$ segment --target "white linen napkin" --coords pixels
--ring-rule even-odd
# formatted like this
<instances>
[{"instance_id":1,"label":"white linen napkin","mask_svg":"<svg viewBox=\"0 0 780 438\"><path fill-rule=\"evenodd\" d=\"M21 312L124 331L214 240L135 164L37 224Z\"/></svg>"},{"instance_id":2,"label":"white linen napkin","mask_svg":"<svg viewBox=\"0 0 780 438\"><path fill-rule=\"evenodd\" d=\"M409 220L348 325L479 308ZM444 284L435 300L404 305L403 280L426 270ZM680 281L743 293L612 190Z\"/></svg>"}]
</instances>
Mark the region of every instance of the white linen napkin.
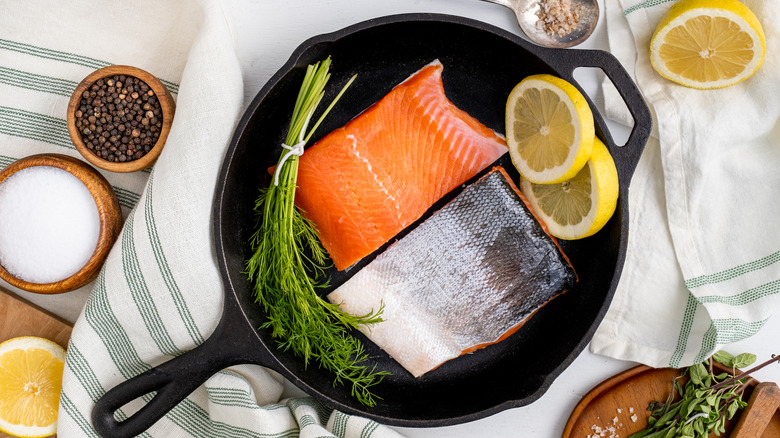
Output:
<instances>
[{"instance_id":1,"label":"white linen napkin","mask_svg":"<svg viewBox=\"0 0 780 438\"><path fill-rule=\"evenodd\" d=\"M780 309L780 209L780 98L780 28L776 25L780 11L772 0L743 0L762 22L766 37L766 57L757 74L741 83L724 89L703 91L687 88L664 79L652 69L649 59L649 42L662 15L672 6L674 0L606 0L606 17L610 49L632 75L654 113L654 137L648 143L630 187L630 230L626 264L613 302L590 347L596 353L655 366L685 366L704 359L720 347L756 334L770 317ZM611 84L603 84L608 118L624 122L630 119Z\"/></svg>"},{"instance_id":2,"label":"white linen napkin","mask_svg":"<svg viewBox=\"0 0 780 438\"><path fill-rule=\"evenodd\" d=\"M223 156L243 107L243 80L220 2L187 0L118 2L79 0L64 2L0 0L0 167L33 153L56 152L81 158L69 140L65 122L67 101L80 80L95 69L115 63L137 66L161 78L177 100L176 113L166 146L152 171L123 174L103 172L119 196L125 218L123 230L96 282L82 290L57 296L22 295L50 309L60 303L68 308L61 316L78 315L68 349L59 414L58 437L97 437L89 419L95 402L110 388L205 341L220 319L224 288L216 267L210 223L214 191ZM241 365L217 373L142 436L151 437L299 436L304 437L398 437L397 433L370 420L344 415L306 397L280 400L284 386L281 376L257 365ZM139 406L140 401L121 410L123 416Z\"/></svg>"}]
</instances>

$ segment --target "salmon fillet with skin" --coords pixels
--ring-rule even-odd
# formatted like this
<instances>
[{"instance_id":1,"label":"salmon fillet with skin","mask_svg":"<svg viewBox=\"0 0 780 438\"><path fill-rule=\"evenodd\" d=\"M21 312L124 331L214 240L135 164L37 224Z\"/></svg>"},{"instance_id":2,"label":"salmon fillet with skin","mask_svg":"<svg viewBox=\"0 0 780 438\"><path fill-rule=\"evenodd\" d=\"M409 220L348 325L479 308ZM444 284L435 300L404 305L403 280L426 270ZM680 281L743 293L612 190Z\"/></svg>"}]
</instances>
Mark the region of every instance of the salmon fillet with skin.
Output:
<instances>
[{"instance_id":1,"label":"salmon fillet with skin","mask_svg":"<svg viewBox=\"0 0 780 438\"><path fill-rule=\"evenodd\" d=\"M296 204L316 226L319 237L338 270L343 270L370 254L424 214L436 201L492 163L507 151L505 139L452 104L445 95L441 77L443 66L437 59L417 72L343 127L332 132L308 149L300 158Z\"/></svg>"},{"instance_id":2,"label":"salmon fillet with skin","mask_svg":"<svg viewBox=\"0 0 780 438\"><path fill-rule=\"evenodd\" d=\"M328 299L350 315L362 315L382 309L383 321L360 329L369 339L389 354L415 377L419 377L452 359L502 341L523 326L539 309L575 285L578 278L567 257L530 208L529 204L502 167L497 167L467 188L328 295Z\"/></svg>"}]
</instances>

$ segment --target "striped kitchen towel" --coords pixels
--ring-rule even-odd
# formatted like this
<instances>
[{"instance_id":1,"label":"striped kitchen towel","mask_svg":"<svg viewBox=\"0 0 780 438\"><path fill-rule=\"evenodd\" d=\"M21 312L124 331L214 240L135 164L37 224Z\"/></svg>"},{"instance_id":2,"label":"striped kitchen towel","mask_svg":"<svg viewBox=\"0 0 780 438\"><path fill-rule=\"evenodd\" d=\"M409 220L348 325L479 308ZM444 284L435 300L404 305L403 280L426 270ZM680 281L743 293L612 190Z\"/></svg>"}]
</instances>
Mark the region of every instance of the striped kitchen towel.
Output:
<instances>
[{"instance_id":1,"label":"striped kitchen towel","mask_svg":"<svg viewBox=\"0 0 780 438\"><path fill-rule=\"evenodd\" d=\"M94 69L113 64L137 65L162 79L176 98L178 109L164 150L152 171L127 174L103 173L117 191L125 218L123 230L99 276L89 288L57 296L24 296L76 322L68 349L59 412L58 437L98 437L89 420L94 404L108 389L205 341L221 316L223 289L214 258L210 221L215 185L225 150L243 106L243 80L220 2L211 0L134 1L126 2L75 0L65 2L0 0L0 167L33 153L56 152L81 158L69 140L64 116L68 100L77 83ZM281 399L285 383L277 373L255 365L243 365L220 371L141 436L148 437L398 437L397 433L372 421L343 414L306 397ZM144 402L139 400L117 411L120 417L129 415Z\"/></svg>"},{"instance_id":2,"label":"striped kitchen towel","mask_svg":"<svg viewBox=\"0 0 780 438\"><path fill-rule=\"evenodd\" d=\"M647 146L631 185L630 197L631 217L627 259L614 301L591 345L593 352L656 366L685 366L708 357L714 350L758 333L769 318L780 310L780 205L780 101L777 97L780 86L780 10L774 0L743 0L762 22L766 37L766 57L759 71L745 82L723 89L702 91L683 87L656 75L649 62L649 41L662 16L672 5L674 0L606 0L606 15L610 49L628 69L653 110L657 129ZM612 86L603 84L608 117L621 121L628 120Z\"/></svg>"}]
</instances>

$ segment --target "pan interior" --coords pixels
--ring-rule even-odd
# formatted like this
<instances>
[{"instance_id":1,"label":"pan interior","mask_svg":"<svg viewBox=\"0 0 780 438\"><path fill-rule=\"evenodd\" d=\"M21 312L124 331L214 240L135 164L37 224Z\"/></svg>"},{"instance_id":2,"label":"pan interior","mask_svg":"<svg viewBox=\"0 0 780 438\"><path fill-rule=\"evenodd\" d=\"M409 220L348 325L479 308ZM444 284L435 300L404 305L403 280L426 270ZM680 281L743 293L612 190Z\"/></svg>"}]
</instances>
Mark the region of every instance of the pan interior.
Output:
<instances>
[{"instance_id":1,"label":"pan interior","mask_svg":"<svg viewBox=\"0 0 780 438\"><path fill-rule=\"evenodd\" d=\"M559 74L539 56L541 52L519 40L480 23L461 20L423 19L381 23L307 42L259 94L240 123L226 159L218 205L221 222L216 224L228 297L239 301L249 323L258 328L265 320L262 312L251 296L251 286L243 273L244 261L250 256L249 239L257 221L252 208L259 189L271 181L266 168L276 164L305 66L331 55L333 60L332 75L324 102L328 102L355 72L359 76L328 117L309 144L341 126L389 92L392 87L435 58L444 64L443 80L447 95L456 105L499 133L504 133L504 105L510 90L527 75L542 73ZM625 200L620 199L616 214L600 233L588 239L561 243L580 279L576 287L543 307L521 329L505 341L450 361L417 380L359 333L377 369L393 373L375 388L381 399L376 407L366 408L351 397L348 386L333 385L333 375L313 364L305 369L302 360L276 348L268 330L257 331L257 345L248 345L247 349L269 349L279 362L279 371L309 393L346 412L360 414L392 425L429 426L458 423L482 417L509 407L527 404L539 397L554 378L584 348L611 295L610 289L624 238ZM331 271L333 284L338 285L346 275ZM507 155L505 167L512 168Z\"/></svg>"}]
</instances>

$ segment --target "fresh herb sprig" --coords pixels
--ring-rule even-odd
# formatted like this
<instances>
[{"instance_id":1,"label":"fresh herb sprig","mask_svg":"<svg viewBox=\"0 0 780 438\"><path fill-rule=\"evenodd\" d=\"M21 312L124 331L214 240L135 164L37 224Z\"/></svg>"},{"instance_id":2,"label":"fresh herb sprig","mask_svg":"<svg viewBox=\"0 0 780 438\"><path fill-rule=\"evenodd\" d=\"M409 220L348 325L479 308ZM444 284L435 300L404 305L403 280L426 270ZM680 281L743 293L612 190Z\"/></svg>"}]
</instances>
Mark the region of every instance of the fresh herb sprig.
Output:
<instances>
[{"instance_id":1,"label":"fresh herb sprig","mask_svg":"<svg viewBox=\"0 0 780 438\"><path fill-rule=\"evenodd\" d=\"M329 58L308 67L294 107L283 153L280 159L271 185L259 193L254 209L258 216L258 227L251 239L253 254L246 264L246 271L254 286L255 301L263 306L268 318L261 328L272 330L272 336L278 339L280 347L302 357L307 367L313 359L322 367L335 373L334 385L350 381L352 395L367 406L374 406L377 398L372 392L372 387L381 381L385 373L361 364L368 356L359 340L350 335L349 329L381 321L381 309L363 316L355 316L342 312L338 306L321 298L316 291L328 284L324 272L327 259L326 252L318 238L314 224L302 215L295 205L299 156L303 148L323 119L355 78L350 79L308 132L306 130L312 116L324 95L324 89L330 77L329 70L331 62Z\"/></svg>"},{"instance_id":2,"label":"fresh herb sprig","mask_svg":"<svg viewBox=\"0 0 780 438\"><path fill-rule=\"evenodd\" d=\"M737 374L736 369L749 366L755 362L756 356L747 352L736 356L724 351L718 351L707 361L695 364L683 370L682 375L673 379L672 389L665 402L652 401L647 409L652 413L648 420L647 428L630 436L629 438L707 438L711 432L718 436L725 431L726 421L730 420L748 404L742 398L745 389L750 383L750 374L770 364L780 361L780 357L775 356L750 370ZM716 361L733 371L716 374L713 365ZM690 376L688 382L683 386L679 380L686 375ZM680 397L675 402L675 392Z\"/></svg>"}]
</instances>

